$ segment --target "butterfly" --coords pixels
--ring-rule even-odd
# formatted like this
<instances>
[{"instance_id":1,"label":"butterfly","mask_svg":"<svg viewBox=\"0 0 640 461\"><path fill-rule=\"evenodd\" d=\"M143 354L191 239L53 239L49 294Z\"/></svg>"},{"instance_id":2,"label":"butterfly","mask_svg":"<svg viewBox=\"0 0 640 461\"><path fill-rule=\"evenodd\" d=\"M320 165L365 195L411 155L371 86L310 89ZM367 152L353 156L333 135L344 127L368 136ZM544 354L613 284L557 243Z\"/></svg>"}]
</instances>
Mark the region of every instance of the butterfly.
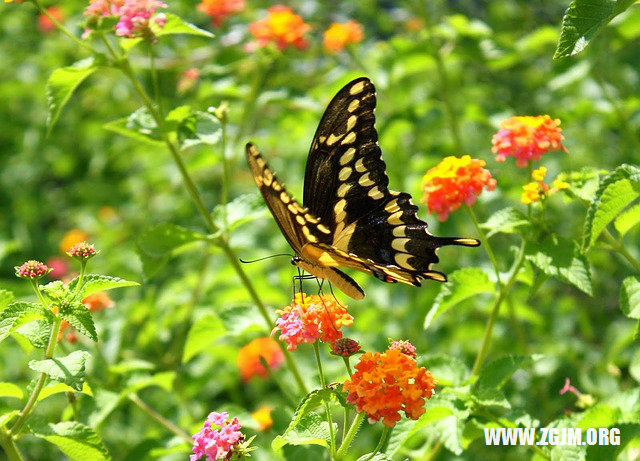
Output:
<instances>
[{"instance_id":1,"label":"butterfly","mask_svg":"<svg viewBox=\"0 0 640 461\"><path fill-rule=\"evenodd\" d=\"M422 278L443 282L447 280L445 274L431 269L431 265L439 261L436 251L439 247L447 245L478 246L480 241L470 238L437 237L427 232L427 223L417 218L418 208L412 203L410 194L389 189L385 163L382 159L375 124L376 93L374 85L368 78L362 77L352 81L342 88L330 102L320 122L312 142L306 165L302 206L293 198L271 170L255 146L250 143L246 145L246 154L254 179L282 233L296 254L291 263L320 279L326 279L351 298L362 299L365 293L354 280L338 268L354 269L370 274L383 281L393 283L399 282L420 287Z\"/></svg>"}]
</instances>

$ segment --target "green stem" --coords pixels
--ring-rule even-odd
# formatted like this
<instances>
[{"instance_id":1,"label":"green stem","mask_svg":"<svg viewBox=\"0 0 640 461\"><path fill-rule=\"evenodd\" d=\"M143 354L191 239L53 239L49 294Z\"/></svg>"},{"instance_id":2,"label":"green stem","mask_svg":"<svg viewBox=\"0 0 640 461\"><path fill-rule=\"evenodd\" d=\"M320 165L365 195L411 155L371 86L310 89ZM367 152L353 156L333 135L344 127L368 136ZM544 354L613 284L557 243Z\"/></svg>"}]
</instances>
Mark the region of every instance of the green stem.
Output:
<instances>
[{"instance_id":1,"label":"green stem","mask_svg":"<svg viewBox=\"0 0 640 461\"><path fill-rule=\"evenodd\" d=\"M47 379L47 374L43 372L39 376L35 386L28 400L15 423L9 431L9 435L13 436L17 435L37 402L38 397ZM51 359L53 356L62 319L61 317L56 316L52 328L45 354L45 359Z\"/></svg>"},{"instance_id":2,"label":"green stem","mask_svg":"<svg viewBox=\"0 0 640 461\"><path fill-rule=\"evenodd\" d=\"M486 325L481 347L476 357L472 370L472 375L477 375L482 364L486 356L490 343L492 330L498 315L502 303L509 293L515 282L518 273L525 259L526 240L523 240L521 246L511 269L507 283L501 288L495 301L493 307Z\"/></svg>"},{"instance_id":3,"label":"green stem","mask_svg":"<svg viewBox=\"0 0 640 461\"><path fill-rule=\"evenodd\" d=\"M353 374L352 369L350 365L349 357L343 357L343 359L344 363L350 377Z\"/></svg>"},{"instance_id":4,"label":"green stem","mask_svg":"<svg viewBox=\"0 0 640 461\"><path fill-rule=\"evenodd\" d=\"M464 208L467 213L472 221L481 242L493 266L496 276L496 278L499 288L501 285L500 273L496 257L492 248L484 232L479 225L477 218L471 206L465 206Z\"/></svg>"},{"instance_id":5,"label":"green stem","mask_svg":"<svg viewBox=\"0 0 640 461\"><path fill-rule=\"evenodd\" d=\"M334 456L335 450L335 437L331 413L329 403L328 401L324 401L325 409L329 426L330 440L330 448L331 458L335 457ZM313 345L322 389L326 389L326 383L323 371L319 350L318 341L314 341Z\"/></svg>"},{"instance_id":6,"label":"green stem","mask_svg":"<svg viewBox=\"0 0 640 461\"><path fill-rule=\"evenodd\" d=\"M389 432L389 427L385 425L383 431L381 435L378 443L374 450L371 454L367 459L367 461L372 460L382 447Z\"/></svg>"},{"instance_id":7,"label":"green stem","mask_svg":"<svg viewBox=\"0 0 640 461\"><path fill-rule=\"evenodd\" d=\"M17 447L13 438L4 428L0 428L0 446L4 451L10 461L23 461L23 458Z\"/></svg>"},{"instance_id":8,"label":"green stem","mask_svg":"<svg viewBox=\"0 0 640 461\"><path fill-rule=\"evenodd\" d=\"M40 13L47 17L58 30L59 30L78 45L83 48L93 53L96 51L87 43L83 41L74 35L66 28L54 17L36 0L32 0L35 5L38 9Z\"/></svg>"},{"instance_id":9,"label":"green stem","mask_svg":"<svg viewBox=\"0 0 640 461\"><path fill-rule=\"evenodd\" d=\"M221 141L222 159L223 169L221 193L222 216L224 229L223 230L223 234L226 238L228 235L228 218L227 209L229 182L229 163L227 157L227 125L226 115L220 120L221 124Z\"/></svg>"},{"instance_id":10,"label":"green stem","mask_svg":"<svg viewBox=\"0 0 640 461\"><path fill-rule=\"evenodd\" d=\"M356 413L356 416L336 453L336 459L341 459L345 455L351 444L357 432L359 427L363 420L365 416L365 412Z\"/></svg>"},{"instance_id":11,"label":"green stem","mask_svg":"<svg viewBox=\"0 0 640 461\"><path fill-rule=\"evenodd\" d=\"M527 163L527 174L528 174L527 178L527 182L533 181L532 180L533 164L531 160L530 159ZM532 217L532 203L528 203L527 207L528 218L531 223Z\"/></svg>"},{"instance_id":12,"label":"green stem","mask_svg":"<svg viewBox=\"0 0 640 461\"><path fill-rule=\"evenodd\" d=\"M45 309L49 309L48 303L44 297L39 289L39 286L37 280L33 279L30 280L33 289L36 293L37 297Z\"/></svg>"},{"instance_id":13,"label":"green stem","mask_svg":"<svg viewBox=\"0 0 640 461\"><path fill-rule=\"evenodd\" d=\"M627 260L634 268L636 270L640 272L640 261L633 257L621 242L614 238L609 231L605 228L602 233L604 238L611 246L613 250L617 252Z\"/></svg>"},{"instance_id":14,"label":"green stem","mask_svg":"<svg viewBox=\"0 0 640 461\"><path fill-rule=\"evenodd\" d=\"M440 441L438 441L429 452L427 458L426 456L425 461L431 461L435 460L438 455L443 447L443 443Z\"/></svg>"},{"instance_id":15,"label":"green stem","mask_svg":"<svg viewBox=\"0 0 640 461\"><path fill-rule=\"evenodd\" d=\"M163 118L163 110L162 101L160 95L160 90L155 60L155 56L152 44L150 42L148 43L149 57L151 78L154 92L154 98L157 104L158 108L159 115Z\"/></svg>"},{"instance_id":16,"label":"green stem","mask_svg":"<svg viewBox=\"0 0 640 461\"><path fill-rule=\"evenodd\" d=\"M128 398L140 408L168 430L181 438L189 444L192 444L193 440L187 433L183 431L175 425L170 421L150 407L143 401L139 398L137 394L133 393L128 395Z\"/></svg>"},{"instance_id":17,"label":"green stem","mask_svg":"<svg viewBox=\"0 0 640 461\"><path fill-rule=\"evenodd\" d=\"M87 264L86 260L81 260L81 267L80 272L76 286L72 298L74 301L80 291L82 286L82 282L85 274L86 268L86 264Z\"/></svg>"}]
</instances>

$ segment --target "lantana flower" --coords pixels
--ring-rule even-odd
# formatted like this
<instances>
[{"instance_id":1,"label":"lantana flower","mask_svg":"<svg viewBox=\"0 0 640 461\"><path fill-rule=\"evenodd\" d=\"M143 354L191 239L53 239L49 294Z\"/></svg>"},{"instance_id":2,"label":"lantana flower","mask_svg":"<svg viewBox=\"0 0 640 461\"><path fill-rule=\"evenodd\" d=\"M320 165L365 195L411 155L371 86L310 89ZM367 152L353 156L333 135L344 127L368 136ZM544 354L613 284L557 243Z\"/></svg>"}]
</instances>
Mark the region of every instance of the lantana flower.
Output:
<instances>
[{"instance_id":1,"label":"lantana flower","mask_svg":"<svg viewBox=\"0 0 640 461\"><path fill-rule=\"evenodd\" d=\"M390 342L388 349L391 350L398 350L404 354L414 358L417 356L415 346L411 342L404 340L396 340Z\"/></svg>"},{"instance_id":2,"label":"lantana flower","mask_svg":"<svg viewBox=\"0 0 640 461\"><path fill-rule=\"evenodd\" d=\"M197 9L202 12L211 17L213 25L217 27L221 26L226 18L234 14L241 12L245 9L245 0L204 0L198 4Z\"/></svg>"},{"instance_id":3,"label":"lantana flower","mask_svg":"<svg viewBox=\"0 0 640 461\"><path fill-rule=\"evenodd\" d=\"M240 459L252 449L248 449L248 443L244 443L245 437L241 430L242 427L237 418L230 419L227 412L212 412L208 416L201 430L192 436L193 441L192 454L189 461L209 461L233 459Z\"/></svg>"},{"instance_id":4,"label":"lantana flower","mask_svg":"<svg viewBox=\"0 0 640 461\"><path fill-rule=\"evenodd\" d=\"M445 221L450 213L456 210L463 204L470 206L475 202L478 195L485 189L490 191L495 189L497 183L488 170L483 168L486 164L483 160L475 159L466 154L459 158L454 156L445 157L439 164L427 171L422 180L423 197L421 201L426 204L430 213L435 213L440 221Z\"/></svg>"},{"instance_id":5,"label":"lantana flower","mask_svg":"<svg viewBox=\"0 0 640 461\"><path fill-rule=\"evenodd\" d=\"M272 42L281 50L291 46L301 49L307 48L308 44L303 36L310 30L310 26L299 16L295 14L291 8L281 5L277 5L268 9L268 13L266 17L250 24L249 29L252 35L256 38L258 46L265 46Z\"/></svg>"},{"instance_id":6,"label":"lantana flower","mask_svg":"<svg viewBox=\"0 0 640 461\"><path fill-rule=\"evenodd\" d=\"M253 340L239 350L237 358L237 365L240 371L242 379L246 382L255 376L266 377L268 373L260 361L261 357L271 369L276 369L284 362L284 354L274 339L270 337L261 337Z\"/></svg>"},{"instance_id":7,"label":"lantana flower","mask_svg":"<svg viewBox=\"0 0 640 461\"><path fill-rule=\"evenodd\" d=\"M532 176L533 181L523 186L523 192L521 196L521 202L524 204L529 204L545 200L549 196L561 190L569 188L569 184L561 180L557 179L554 180L551 187L543 182L547 171L546 167L542 166L534 171L533 169Z\"/></svg>"},{"instance_id":8,"label":"lantana flower","mask_svg":"<svg viewBox=\"0 0 640 461\"><path fill-rule=\"evenodd\" d=\"M515 116L503 121L499 125L500 129L492 138L492 151L496 156L496 160L500 162L505 161L506 157L511 156L516 157L516 165L520 167L526 167L529 161L536 161L544 154L556 150L568 151L561 143L563 139L559 119L552 119L548 114L539 116Z\"/></svg>"},{"instance_id":9,"label":"lantana flower","mask_svg":"<svg viewBox=\"0 0 640 461\"><path fill-rule=\"evenodd\" d=\"M310 295L303 293L296 293L294 302L282 310L275 311L281 316L276 321L276 327L272 330L272 335L280 331L279 339L287 343L287 349L293 351L301 343L312 343L319 339L327 343L332 343L342 337L341 327L353 324L353 317L347 312L347 308L333 299L320 295Z\"/></svg>"},{"instance_id":10,"label":"lantana flower","mask_svg":"<svg viewBox=\"0 0 640 461\"><path fill-rule=\"evenodd\" d=\"M94 245L89 243L85 241L83 241L74 245L67 251L67 255L71 257L82 261L86 261L90 259L96 255L99 251L95 250Z\"/></svg>"},{"instance_id":11,"label":"lantana flower","mask_svg":"<svg viewBox=\"0 0 640 461\"><path fill-rule=\"evenodd\" d=\"M29 260L24 263L20 266L15 266L15 275L20 278L36 280L42 277L50 272L51 270L47 265L39 261L35 260Z\"/></svg>"},{"instance_id":12,"label":"lantana flower","mask_svg":"<svg viewBox=\"0 0 640 461\"><path fill-rule=\"evenodd\" d=\"M152 26L162 28L166 22L166 16L162 13L156 14L157 8L167 8L166 4L159 0L93 0L85 10L84 14L90 21L99 19L100 17L111 16L119 17L115 29L116 35L129 38L140 37L152 38L154 34L152 30ZM85 31L84 37L88 36L91 31Z\"/></svg>"},{"instance_id":13,"label":"lantana flower","mask_svg":"<svg viewBox=\"0 0 640 461\"><path fill-rule=\"evenodd\" d=\"M342 51L348 44L360 42L363 38L363 33L361 25L357 22L353 20L344 23L334 23L323 33L323 42L325 50L332 53L336 53Z\"/></svg>"},{"instance_id":14,"label":"lantana flower","mask_svg":"<svg viewBox=\"0 0 640 461\"><path fill-rule=\"evenodd\" d=\"M400 411L404 412L407 417L416 420L425 412L424 406L425 400L432 397L436 382L430 372L423 367L418 367L415 359L397 349L393 349L380 353L367 352L361 356L359 363L355 366L356 372L343 385L343 391L348 392L347 401L356 406L357 411L366 413L371 423L382 419L383 424L392 428L401 418Z\"/></svg>"},{"instance_id":15,"label":"lantana flower","mask_svg":"<svg viewBox=\"0 0 640 461\"><path fill-rule=\"evenodd\" d=\"M345 357L349 357L359 352L361 348L360 344L356 340L348 338L341 338L331 343L331 354L338 356Z\"/></svg>"},{"instance_id":16,"label":"lantana flower","mask_svg":"<svg viewBox=\"0 0 640 461\"><path fill-rule=\"evenodd\" d=\"M273 420L271 414L272 408L268 406L261 406L255 411L251 413L251 417L258 426L259 431L264 431L270 428L273 424Z\"/></svg>"}]
</instances>

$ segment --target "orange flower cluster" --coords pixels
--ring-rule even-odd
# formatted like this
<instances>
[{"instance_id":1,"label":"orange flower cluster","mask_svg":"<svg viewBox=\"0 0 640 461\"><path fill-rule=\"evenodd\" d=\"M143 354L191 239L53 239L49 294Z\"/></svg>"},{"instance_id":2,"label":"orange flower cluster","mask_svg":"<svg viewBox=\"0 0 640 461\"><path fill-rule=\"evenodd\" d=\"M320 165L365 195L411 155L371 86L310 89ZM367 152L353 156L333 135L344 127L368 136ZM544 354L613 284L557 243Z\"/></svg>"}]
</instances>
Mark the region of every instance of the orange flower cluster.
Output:
<instances>
[{"instance_id":1,"label":"orange flower cluster","mask_svg":"<svg viewBox=\"0 0 640 461\"><path fill-rule=\"evenodd\" d=\"M273 420L271 414L272 408L267 406L261 406L255 411L251 413L251 417L253 421L257 424L259 431L264 431L270 428L273 424Z\"/></svg>"},{"instance_id":2,"label":"orange flower cluster","mask_svg":"<svg viewBox=\"0 0 640 461\"><path fill-rule=\"evenodd\" d=\"M244 0L203 0L197 7L198 10L211 17L214 26L220 26L228 16L241 12L245 9L245 4Z\"/></svg>"},{"instance_id":3,"label":"orange flower cluster","mask_svg":"<svg viewBox=\"0 0 640 461\"><path fill-rule=\"evenodd\" d=\"M482 160L471 158L468 154L461 157L449 156L443 159L439 164L427 171L422 180L423 197L421 201L426 204L430 213L436 213L439 221L445 221L450 213L456 210L464 203L471 206L483 189L494 190L497 183L489 171L483 168L486 163Z\"/></svg>"},{"instance_id":4,"label":"orange flower cluster","mask_svg":"<svg viewBox=\"0 0 640 461\"><path fill-rule=\"evenodd\" d=\"M307 48L308 44L304 36L310 29L309 25L305 23L301 17L297 15L288 7L280 5L276 5L268 9L268 14L264 19L251 23L249 27L250 32L257 40L259 46L265 46L272 42L276 44L279 49L283 50L289 46L293 46L299 49Z\"/></svg>"},{"instance_id":5,"label":"orange flower cluster","mask_svg":"<svg viewBox=\"0 0 640 461\"><path fill-rule=\"evenodd\" d=\"M361 25L355 21L352 20L345 23L333 23L324 33L324 47L328 52L335 53L342 51L348 44L360 42L363 38L363 33Z\"/></svg>"},{"instance_id":6,"label":"orange flower cluster","mask_svg":"<svg viewBox=\"0 0 640 461\"><path fill-rule=\"evenodd\" d=\"M303 293L296 293L294 302L282 310L275 311L281 316L276 321L276 326L271 334L280 331L280 340L287 342L289 350L295 350L298 344L303 342L312 343L318 339L327 343L332 343L342 337L341 327L353 325L353 317L347 312L347 308L335 300L324 296L310 295Z\"/></svg>"},{"instance_id":7,"label":"orange flower cluster","mask_svg":"<svg viewBox=\"0 0 640 461\"><path fill-rule=\"evenodd\" d=\"M500 129L492 138L492 151L496 156L496 160L501 162L505 160L508 155L516 158L516 166L525 167L529 161L538 160L544 153L559 149L568 152L561 142L563 138L561 131L559 119L551 119L549 115L540 116L514 116L500 123Z\"/></svg>"},{"instance_id":8,"label":"orange flower cluster","mask_svg":"<svg viewBox=\"0 0 640 461\"><path fill-rule=\"evenodd\" d=\"M60 251L65 254L70 251L73 246L79 243L89 240L89 235L85 232L79 229L73 229L65 233L60 242L59 247Z\"/></svg>"},{"instance_id":9,"label":"orange flower cluster","mask_svg":"<svg viewBox=\"0 0 640 461\"><path fill-rule=\"evenodd\" d=\"M542 166L532 172L532 177L533 181L523 186L523 192L521 196L521 202L524 204L529 204L545 200L550 195L554 194L560 190L570 188L569 184L558 179L554 180L551 188L543 182L547 171L546 167Z\"/></svg>"},{"instance_id":10,"label":"orange flower cluster","mask_svg":"<svg viewBox=\"0 0 640 461\"><path fill-rule=\"evenodd\" d=\"M395 349L379 353L364 353L356 367L356 372L343 385L343 390L348 392L347 401L356 406L359 411L364 411L372 422L382 419L383 424L392 428L401 418L399 412L403 410L408 418L417 419L424 413L425 398L430 398L433 394L436 383L430 372L423 367L418 367L414 358L404 354L399 350Z\"/></svg>"},{"instance_id":11,"label":"orange flower cluster","mask_svg":"<svg viewBox=\"0 0 640 461\"><path fill-rule=\"evenodd\" d=\"M266 377L268 373L260 361L261 357L271 369L276 369L284 362L284 355L277 343L272 337L261 337L255 339L240 349L237 358L237 365L240 371L242 378L245 382L249 380L255 376Z\"/></svg>"}]
</instances>

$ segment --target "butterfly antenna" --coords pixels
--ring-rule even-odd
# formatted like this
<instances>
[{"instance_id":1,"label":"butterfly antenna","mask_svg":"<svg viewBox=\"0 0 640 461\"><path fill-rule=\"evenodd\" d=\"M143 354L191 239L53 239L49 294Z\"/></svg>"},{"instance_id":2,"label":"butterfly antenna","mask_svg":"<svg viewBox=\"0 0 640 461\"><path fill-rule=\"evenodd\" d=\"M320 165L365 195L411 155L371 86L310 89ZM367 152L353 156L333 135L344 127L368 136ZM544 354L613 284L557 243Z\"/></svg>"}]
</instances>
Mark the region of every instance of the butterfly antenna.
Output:
<instances>
[{"instance_id":1,"label":"butterfly antenna","mask_svg":"<svg viewBox=\"0 0 640 461\"><path fill-rule=\"evenodd\" d=\"M254 263L257 262L272 258L286 256L293 258L295 256L294 255L283 253L285 254L277 254L264 257L252 260L244 260L241 258L239 258L240 262L244 264Z\"/></svg>"}]
</instances>

